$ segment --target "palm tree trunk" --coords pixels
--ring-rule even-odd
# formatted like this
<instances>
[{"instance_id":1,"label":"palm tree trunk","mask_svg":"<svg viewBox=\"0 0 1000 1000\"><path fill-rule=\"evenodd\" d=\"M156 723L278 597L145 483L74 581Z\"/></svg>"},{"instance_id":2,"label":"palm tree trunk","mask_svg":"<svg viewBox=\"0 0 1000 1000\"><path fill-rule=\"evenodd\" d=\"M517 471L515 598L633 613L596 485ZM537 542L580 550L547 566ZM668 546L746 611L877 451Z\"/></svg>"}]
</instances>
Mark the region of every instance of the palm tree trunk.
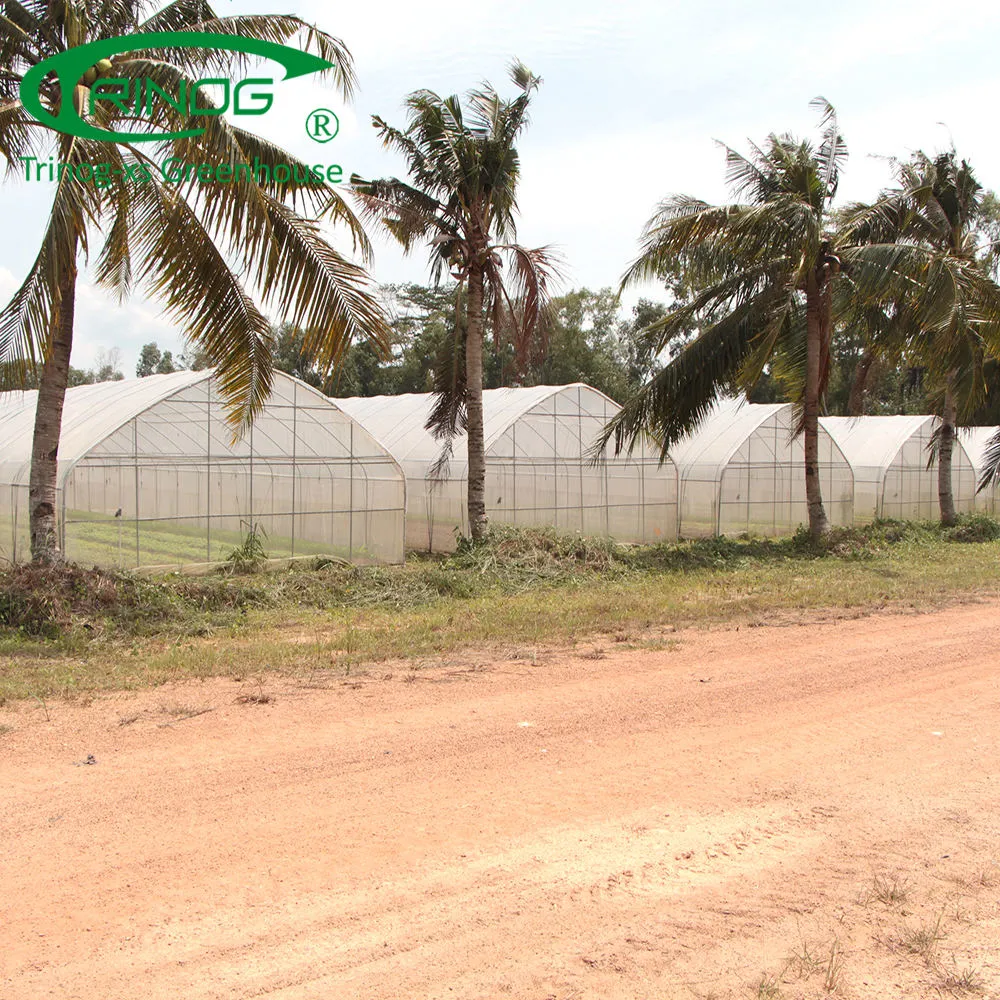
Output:
<instances>
[{"instance_id":1,"label":"palm tree trunk","mask_svg":"<svg viewBox=\"0 0 1000 1000\"><path fill-rule=\"evenodd\" d=\"M32 559L35 563L50 564L61 562L63 554L60 550L57 516L57 486L58 452L65 395L68 384L70 356L73 338L77 270L75 263L62 275L59 283L60 301L53 319L54 327L51 350L43 365L39 386L33 437L32 456L29 483L29 518Z\"/></svg>"},{"instance_id":2,"label":"palm tree trunk","mask_svg":"<svg viewBox=\"0 0 1000 1000\"><path fill-rule=\"evenodd\" d=\"M823 332L826 325L823 311L826 300L815 273L809 275L806 294L807 302L807 348L804 396L803 428L805 461L805 484L810 536L815 543L830 529L823 503L819 473L818 428L821 357L823 346Z\"/></svg>"},{"instance_id":3,"label":"palm tree trunk","mask_svg":"<svg viewBox=\"0 0 1000 1000\"><path fill-rule=\"evenodd\" d=\"M956 406L953 392L950 386L946 388L942 414L942 423L939 430L938 453L938 487L941 525L952 526L956 521L952 479L952 459L956 432L955 427L957 417Z\"/></svg>"},{"instance_id":4,"label":"palm tree trunk","mask_svg":"<svg viewBox=\"0 0 1000 1000\"><path fill-rule=\"evenodd\" d=\"M472 541L480 541L485 536L487 524L485 505L485 461L483 407L483 274L480 267L473 266L469 273L468 323L466 345L466 394L468 453L467 495L469 528Z\"/></svg>"},{"instance_id":5,"label":"palm tree trunk","mask_svg":"<svg viewBox=\"0 0 1000 1000\"><path fill-rule=\"evenodd\" d=\"M870 348L866 348L863 352L856 367L848 401L848 416L859 416L864 414L865 396L868 378L875 360L875 354Z\"/></svg>"}]
</instances>

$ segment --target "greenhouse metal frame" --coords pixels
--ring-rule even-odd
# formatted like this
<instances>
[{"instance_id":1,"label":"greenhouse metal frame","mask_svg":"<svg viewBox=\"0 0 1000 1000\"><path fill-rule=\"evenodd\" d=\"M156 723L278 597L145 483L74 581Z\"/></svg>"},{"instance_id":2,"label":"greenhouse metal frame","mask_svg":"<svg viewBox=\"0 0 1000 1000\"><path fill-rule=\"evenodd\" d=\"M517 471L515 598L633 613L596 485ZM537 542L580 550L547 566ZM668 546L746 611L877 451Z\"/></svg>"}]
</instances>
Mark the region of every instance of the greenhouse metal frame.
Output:
<instances>
[{"instance_id":1,"label":"greenhouse metal frame","mask_svg":"<svg viewBox=\"0 0 1000 1000\"><path fill-rule=\"evenodd\" d=\"M283 373L275 371L272 392L261 413L244 435L235 441L210 369L78 387L67 390L60 443L57 496L61 547L67 559L82 563L137 568L176 568L224 561L254 530L271 559L325 554L355 562L400 562L404 557L405 478L390 454L321 392ZM29 558L28 477L37 392L0 396L0 555L15 562Z\"/></svg>"},{"instance_id":2,"label":"greenhouse metal frame","mask_svg":"<svg viewBox=\"0 0 1000 1000\"><path fill-rule=\"evenodd\" d=\"M486 510L489 521L529 526L551 526L562 532L611 537L623 542L655 542L676 537L677 470L669 459L661 464L658 448L641 440L632 453L615 456L609 444L597 465L591 461L591 449L607 421L618 412L619 406L604 394L580 382L571 385L492 389L483 392L486 459ZM450 458L441 463L445 443L425 428L433 403L432 394L407 394L398 396L356 397L336 401L393 454L407 475L407 547L425 551L453 551L458 533L467 534L467 437L463 434L452 440Z\"/></svg>"},{"instance_id":3,"label":"greenhouse metal frame","mask_svg":"<svg viewBox=\"0 0 1000 1000\"><path fill-rule=\"evenodd\" d=\"M936 458L932 458L931 444L939 419L931 415L878 415L851 417L821 417L820 422L837 443L852 465L855 482L855 522L861 524L876 518L911 520L931 520L939 517L938 466ZM975 471L959 434L953 451L952 482L956 512L964 512L973 509L975 493Z\"/></svg>"},{"instance_id":4,"label":"greenhouse metal frame","mask_svg":"<svg viewBox=\"0 0 1000 1000\"><path fill-rule=\"evenodd\" d=\"M805 488L804 444L797 430L793 404L756 404L728 397L717 402L695 431L670 449L680 476L679 534L684 537L741 534L772 536L788 535L808 522ZM821 428L819 432L819 472L823 499L828 519L835 525L852 523L854 483L850 464L830 436Z\"/></svg>"}]
</instances>

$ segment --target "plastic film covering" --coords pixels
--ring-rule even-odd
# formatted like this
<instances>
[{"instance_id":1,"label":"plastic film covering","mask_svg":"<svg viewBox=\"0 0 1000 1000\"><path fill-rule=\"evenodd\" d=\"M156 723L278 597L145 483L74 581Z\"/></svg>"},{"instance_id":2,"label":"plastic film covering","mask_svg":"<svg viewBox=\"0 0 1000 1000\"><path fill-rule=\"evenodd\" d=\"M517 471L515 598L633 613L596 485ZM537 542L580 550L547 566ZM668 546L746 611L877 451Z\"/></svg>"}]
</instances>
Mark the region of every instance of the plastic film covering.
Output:
<instances>
[{"instance_id":1,"label":"plastic film covering","mask_svg":"<svg viewBox=\"0 0 1000 1000\"><path fill-rule=\"evenodd\" d=\"M984 468L986 452L992 440L1000 431L1000 426L960 428L959 438L973 467L978 491L978 484ZM1000 485L995 484L990 487L975 494L974 509L996 515L1000 509L998 502L1000 495Z\"/></svg>"},{"instance_id":2,"label":"plastic film covering","mask_svg":"<svg viewBox=\"0 0 1000 1000\"><path fill-rule=\"evenodd\" d=\"M169 568L224 561L252 527L261 531L264 547L271 558L330 555L356 562L397 562L403 559L405 484L401 469L387 451L322 393L283 373L275 372L272 395L251 429L235 441L211 373L203 370L68 389L60 442L57 501L63 549L68 559L84 564ZM14 561L29 559L28 482L36 392L0 396L0 554Z\"/></svg>"},{"instance_id":3,"label":"plastic film covering","mask_svg":"<svg viewBox=\"0 0 1000 1000\"><path fill-rule=\"evenodd\" d=\"M680 477L680 533L684 538L746 533L767 536L789 535L808 521L805 491L803 436L796 434L794 410L791 404L752 404L736 398L719 400L695 432L671 449ZM846 458L827 432L819 430L819 468L821 489L827 516L832 524L850 524L853 517L853 475Z\"/></svg>"},{"instance_id":4,"label":"plastic film covering","mask_svg":"<svg viewBox=\"0 0 1000 1000\"><path fill-rule=\"evenodd\" d=\"M611 446L605 450L603 463L591 464L590 452L602 428L620 407L597 390L582 384L486 390L483 394L486 455L486 509L490 521L530 526L552 526L562 532L611 537L624 542L653 542L676 537L677 470L669 459L661 464L657 448L641 442L630 455L614 456ZM431 394L409 394L391 397L358 397L336 401L392 453L403 468L407 479L407 547L425 551L454 550L458 533L467 534L467 437L462 434L451 441L450 457L442 463L445 444L424 428L432 407Z\"/></svg>"},{"instance_id":5,"label":"plastic film covering","mask_svg":"<svg viewBox=\"0 0 1000 1000\"><path fill-rule=\"evenodd\" d=\"M930 520L939 517L938 465L931 446L938 419L927 415L892 415L888 416L822 417L821 422L846 455L854 471L855 483L855 522L864 523L875 518L914 520ZM975 502L975 472L960 435L953 450L952 481L956 510L962 512L971 511Z\"/></svg>"}]
</instances>

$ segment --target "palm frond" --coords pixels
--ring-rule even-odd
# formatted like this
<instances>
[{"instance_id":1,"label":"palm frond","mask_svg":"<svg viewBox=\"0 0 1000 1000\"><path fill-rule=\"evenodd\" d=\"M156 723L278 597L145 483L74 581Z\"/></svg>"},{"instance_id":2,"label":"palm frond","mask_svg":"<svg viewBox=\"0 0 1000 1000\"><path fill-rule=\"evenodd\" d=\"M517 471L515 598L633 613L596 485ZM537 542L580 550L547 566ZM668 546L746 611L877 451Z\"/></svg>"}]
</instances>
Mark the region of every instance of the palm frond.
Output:
<instances>
[{"instance_id":1,"label":"palm frond","mask_svg":"<svg viewBox=\"0 0 1000 1000\"><path fill-rule=\"evenodd\" d=\"M775 326L784 323L788 302L783 289L767 289L755 298L726 313L720 320L703 331L629 400L603 430L592 452L593 458L599 458L610 441L616 454L632 450L642 435L649 435L661 445L661 457L666 458L671 446L695 429L711 410L723 390L741 384L741 375L760 337L770 337Z\"/></svg>"},{"instance_id":2,"label":"palm frond","mask_svg":"<svg viewBox=\"0 0 1000 1000\"><path fill-rule=\"evenodd\" d=\"M977 489L977 493L996 485L1000 484L1000 430L989 440L983 459L983 465Z\"/></svg>"},{"instance_id":3,"label":"palm frond","mask_svg":"<svg viewBox=\"0 0 1000 1000\"><path fill-rule=\"evenodd\" d=\"M562 256L551 246L530 249L514 244L496 246L493 250L504 253L510 265L510 280L505 282L498 266L487 267L485 274L489 293L487 311L492 313L494 336L501 342L508 340L512 343L519 366L525 367L534 342L543 353L552 317L550 313L553 287L562 277Z\"/></svg>"},{"instance_id":4,"label":"palm frond","mask_svg":"<svg viewBox=\"0 0 1000 1000\"><path fill-rule=\"evenodd\" d=\"M367 181L355 174L351 178L351 188L361 207L363 219L380 224L397 240L406 252L411 251L417 240L443 234L453 238L456 234L446 226L444 209L436 199L415 187L395 178L387 178Z\"/></svg>"},{"instance_id":5,"label":"palm frond","mask_svg":"<svg viewBox=\"0 0 1000 1000\"><path fill-rule=\"evenodd\" d=\"M228 17L213 17L182 25L181 30L256 39L277 44L285 44L294 39L298 40L303 50L313 53L331 65L319 73L320 77L329 76L345 100L353 96L357 83L351 54L343 42L294 15L236 15ZM244 69L255 57L240 51L209 47L165 47L153 50L137 50L130 55L170 62L186 73L202 76L207 72L228 73ZM183 16L182 9L174 8L169 17ZM140 30L147 33L153 30L147 21Z\"/></svg>"},{"instance_id":6,"label":"palm frond","mask_svg":"<svg viewBox=\"0 0 1000 1000\"><path fill-rule=\"evenodd\" d=\"M214 366L230 422L237 434L245 430L262 408L270 391L272 363L272 330L189 204L154 175L149 183L134 186L136 201L132 211L132 236L135 260L142 260L136 279L154 296L163 300L167 314L181 323L187 340L203 349Z\"/></svg>"},{"instance_id":7,"label":"palm frond","mask_svg":"<svg viewBox=\"0 0 1000 1000\"><path fill-rule=\"evenodd\" d=\"M40 248L25 280L0 313L0 364L37 363L46 358L51 340L52 326L60 301L60 277L75 270L77 250L87 251L87 222L96 219L95 193L93 186L77 182L68 170L56 185L54 199ZM67 154L70 162L77 163L88 151L87 145L74 139Z\"/></svg>"},{"instance_id":8,"label":"palm frond","mask_svg":"<svg viewBox=\"0 0 1000 1000\"><path fill-rule=\"evenodd\" d=\"M303 347L306 356L328 376L339 362L344 352L352 343L363 340L370 341L384 358L390 356L391 332L380 304L370 291L370 278L363 268L345 258L326 242L317 223L302 217L280 202L268 196L273 245L258 253L249 249L245 256L255 273L255 279L265 302L283 307L286 321L307 331Z\"/></svg>"}]
</instances>

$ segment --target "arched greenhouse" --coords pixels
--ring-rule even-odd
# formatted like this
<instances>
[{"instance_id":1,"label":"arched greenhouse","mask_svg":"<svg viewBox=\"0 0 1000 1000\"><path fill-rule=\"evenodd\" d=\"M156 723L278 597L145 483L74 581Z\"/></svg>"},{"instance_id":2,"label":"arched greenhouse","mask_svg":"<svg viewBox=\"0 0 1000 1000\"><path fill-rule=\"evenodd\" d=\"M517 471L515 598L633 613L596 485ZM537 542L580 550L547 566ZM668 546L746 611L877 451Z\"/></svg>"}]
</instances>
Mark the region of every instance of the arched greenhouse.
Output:
<instances>
[{"instance_id":1,"label":"arched greenhouse","mask_svg":"<svg viewBox=\"0 0 1000 1000\"><path fill-rule=\"evenodd\" d=\"M681 440L671 451L680 476L679 534L686 538L745 533L769 536L789 535L808 522L805 487L803 438L797 434L792 404L752 404L738 398L719 400L694 433ZM819 465L821 489L827 515L832 524L850 524L853 514L853 476L848 462L828 433L819 429Z\"/></svg>"},{"instance_id":2,"label":"arched greenhouse","mask_svg":"<svg viewBox=\"0 0 1000 1000\"><path fill-rule=\"evenodd\" d=\"M489 520L521 525L551 526L563 532L607 536L626 542L652 542L676 537L676 470L669 460L661 465L658 450L648 444L639 444L631 455L614 456L609 446L603 462L593 465L589 453L604 425L620 408L601 392L582 384L487 390L483 392L486 454L486 507ZM463 435L453 440L451 457L444 469L437 469L444 445L424 428L432 408L431 394L408 394L397 396L359 397L335 401L389 450L405 471L407 482L407 547L425 551L446 551L455 548L457 530L467 534L467 438Z\"/></svg>"},{"instance_id":3,"label":"arched greenhouse","mask_svg":"<svg viewBox=\"0 0 1000 1000\"><path fill-rule=\"evenodd\" d=\"M932 457L931 443L939 418L926 415L891 415L887 416L823 417L821 423L846 455L854 471L855 487L855 521L862 524L876 517L894 519L929 520L939 517L938 470L936 458ZM975 491L975 471L959 435L953 451L952 484L956 510L960 512L972 509Z\"/></svg>"},{"instance_id":4,"label":"arched greenhouse","mask_svg":"<svg viewBox=\"0 0 1000 1000\"><path fill-rule=\"evenodd\" d=\"M187 372L73 388L67 391L60 444L57 499L62 546L67 558L81 563L133 567L176 567L223 561L253 526L261 530L265 550L271 558L327 554L355 561L399 562L403 557L405 483L401 469L383 447L320 392L283 373L275 372L272 395L249 431L235 443L211 371ZM0 555L14 561L29 559L28 490L32 433L37 392L0 396Z\"/></svg>"}]
</instances>

